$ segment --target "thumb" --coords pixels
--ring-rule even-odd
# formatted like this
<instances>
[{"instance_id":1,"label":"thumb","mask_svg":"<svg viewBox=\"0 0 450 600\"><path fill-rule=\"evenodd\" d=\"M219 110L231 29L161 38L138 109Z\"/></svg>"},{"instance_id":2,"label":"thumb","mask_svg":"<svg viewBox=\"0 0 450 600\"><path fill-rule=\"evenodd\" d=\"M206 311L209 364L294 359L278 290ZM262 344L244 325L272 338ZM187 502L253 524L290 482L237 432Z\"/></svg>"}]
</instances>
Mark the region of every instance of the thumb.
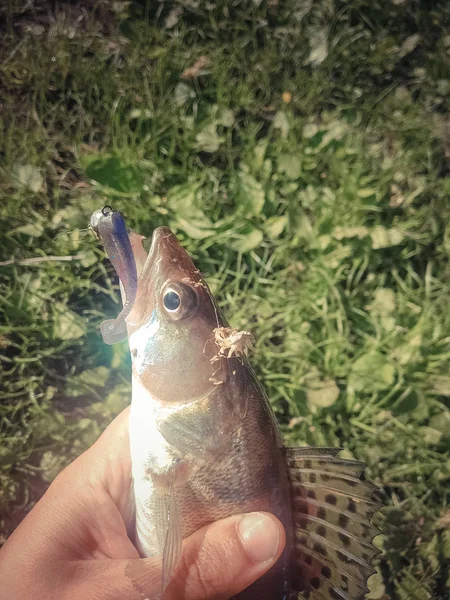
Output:
<instances>
[{"instance_id":1,"label":"thumb","mask_svg":"<svg viewBox=\"0 0 450 600\"><path fill-rule=\"evenodd\" d=\"M196 532L184 541L181 556L174 574L164 595L164 600L214 600L229 598L243 590L270 569L282 553L285 543L285 532L279 520L271 514L255 512L243 515L236 515L209 525ZM70 591L66 596L93 600L155 600L160 597L161 575L161 557L143 559L119 560L95 560L78 563L73 580L73 597Z\"/></svg>"}]
</instances>

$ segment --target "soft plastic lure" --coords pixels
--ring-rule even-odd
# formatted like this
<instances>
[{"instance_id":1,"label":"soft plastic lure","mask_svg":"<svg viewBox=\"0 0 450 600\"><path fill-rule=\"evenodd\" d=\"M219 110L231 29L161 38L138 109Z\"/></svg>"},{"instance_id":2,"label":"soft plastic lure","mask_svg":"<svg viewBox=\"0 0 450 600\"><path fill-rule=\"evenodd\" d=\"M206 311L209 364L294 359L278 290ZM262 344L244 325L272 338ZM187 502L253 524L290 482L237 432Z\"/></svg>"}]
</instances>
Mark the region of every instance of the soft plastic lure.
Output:
<instances>
[{"instance_id":1,"label":"soft plastic lure","mask_svg":"<svg viewBox=\"0 0 450 600\"><path fill-rule=\"evenodd\" d=\"M111 206L106 205L91 215L90 226L97 238L101 241L110 260L121 282L126 298L122 310L116 318L107 320L102 323L100 328L103 339L106 344L111 345L121 341L127 338L127 329L125 320L131 311L135 301L137 289L137 272L135 260L126 225L122 214L118 211L113 210Z\"/></svg>"}]
</instances>

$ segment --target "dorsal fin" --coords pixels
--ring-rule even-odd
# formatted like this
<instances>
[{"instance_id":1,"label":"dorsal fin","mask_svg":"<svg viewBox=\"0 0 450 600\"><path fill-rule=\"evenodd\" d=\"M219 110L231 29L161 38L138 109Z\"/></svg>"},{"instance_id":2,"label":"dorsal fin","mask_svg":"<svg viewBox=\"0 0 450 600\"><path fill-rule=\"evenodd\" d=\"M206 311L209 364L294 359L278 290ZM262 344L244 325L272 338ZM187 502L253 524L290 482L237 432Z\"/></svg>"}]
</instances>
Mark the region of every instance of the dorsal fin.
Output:
<instances>
[{"instance_id":1,"label":"dorsal fin","mask_svg":"<svg viewBox=\"0 0 450 600\"><path fill-rule=\"evenodd\" d=\"M293 513L294 541L292 584L297 600L362 600L368 591L367 580L374 571L370 564L373 558L379 551L372 545L372 540L380 532L371 525L370 518L382 504L372 498L376 486L360 479L364 464L356 461L337 458L340 448L306 448L286 448L286 456L291 490Z\"/></svg>"}]
</instances>

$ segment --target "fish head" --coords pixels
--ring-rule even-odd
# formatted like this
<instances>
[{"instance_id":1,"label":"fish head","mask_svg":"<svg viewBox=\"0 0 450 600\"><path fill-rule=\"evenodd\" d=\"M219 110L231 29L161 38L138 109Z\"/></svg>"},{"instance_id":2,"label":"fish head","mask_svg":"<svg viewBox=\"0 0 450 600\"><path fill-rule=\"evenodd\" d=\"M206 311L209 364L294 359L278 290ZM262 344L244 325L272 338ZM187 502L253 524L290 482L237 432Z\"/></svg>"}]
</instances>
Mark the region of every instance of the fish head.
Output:
<instances>
[{"instance_id":1,"label":"fish head","mask_svg":"<svg viewBox=\"0 0 450 600\"><path fill-rule=\"evenodd\" d=\"M218 350L214 337L215 328L223 326L224 322L207 285L203 280L199 271L169 228L161 227L154 230L150 251L138 280L138 288L135 303L127 320L134 375L150 393L152 397L162 402L179 403L189 402L207 396L221 380L223 368L221 359L215 360Z\"/></svg>"}]
</instances>

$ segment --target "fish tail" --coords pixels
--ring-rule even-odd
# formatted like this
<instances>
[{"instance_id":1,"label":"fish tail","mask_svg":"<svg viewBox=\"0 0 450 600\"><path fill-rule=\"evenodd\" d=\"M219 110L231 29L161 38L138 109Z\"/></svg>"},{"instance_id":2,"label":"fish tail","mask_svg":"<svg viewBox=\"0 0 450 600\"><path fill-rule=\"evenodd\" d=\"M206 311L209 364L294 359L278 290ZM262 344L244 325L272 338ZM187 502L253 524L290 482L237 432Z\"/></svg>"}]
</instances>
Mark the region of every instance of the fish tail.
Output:
<instances>
[{"instance_id":1,"label":"fish tail","mask_svg":"<svg viewBox=\"0 0 450 600\"><path fill-rule=\"evenodd\" d=\"M360 478L364 466L361 462L337 458L340 448L305 448L286 448L286 457L292 502L294 541L290 575L292 594L289 600L362 600L368 591L367 580L375 571L370 565L374 556L380 552L372 543L373 538L380 533L371 523L371 516L381 507L381 502L373 498L376 486Z\"/></svg>"}]
</instances>

